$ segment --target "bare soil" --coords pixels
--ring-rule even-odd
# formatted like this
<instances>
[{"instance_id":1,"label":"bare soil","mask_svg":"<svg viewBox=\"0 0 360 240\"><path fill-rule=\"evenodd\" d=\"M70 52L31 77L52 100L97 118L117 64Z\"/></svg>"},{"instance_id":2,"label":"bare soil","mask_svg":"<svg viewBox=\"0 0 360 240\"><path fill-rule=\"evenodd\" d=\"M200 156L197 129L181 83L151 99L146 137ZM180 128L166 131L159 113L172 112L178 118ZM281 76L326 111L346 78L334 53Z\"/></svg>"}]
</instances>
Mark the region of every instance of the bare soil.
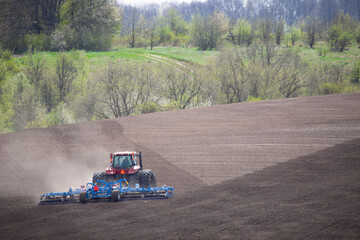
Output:
<instances>
[{"instance_id":1,"label":"bare soil","mask_svg":"<svg viewBox=\"0 0 360 240\"><path fill-rule=\"evenodd\" d=\"M152 239L161 238L184 239L216 239L220 238L243 239L360 239L360 93L351 94L234 104L150 114L118 119L67 125L53 128L32 130L0 135L0 176L1 184L0 201L0 239L85 239L114 238L127 239L133 238ZM153 169L160 185L175 185L175 198L168 200L111 202L41 206L37 205L40 194L52 191L65 191L71 186L78 186L91 180L92 172L103 170L108 164L109 152L124 150L143 151L144 167Z\"/></svg>"}]
</instances>

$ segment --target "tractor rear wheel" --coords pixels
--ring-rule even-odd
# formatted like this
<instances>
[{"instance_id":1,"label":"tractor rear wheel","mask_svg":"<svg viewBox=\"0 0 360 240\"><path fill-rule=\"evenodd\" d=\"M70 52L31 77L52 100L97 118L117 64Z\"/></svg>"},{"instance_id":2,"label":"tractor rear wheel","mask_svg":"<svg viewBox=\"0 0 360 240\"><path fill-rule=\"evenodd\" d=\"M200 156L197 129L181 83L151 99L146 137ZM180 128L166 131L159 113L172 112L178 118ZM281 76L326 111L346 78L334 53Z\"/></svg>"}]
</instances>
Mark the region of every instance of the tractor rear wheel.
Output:
<instances>
[{"instance_id":1,"label":"tractor rear wheel","mask_svg":"<svg viewBox=\"0 0 360 240\"><path fill-rule=\"evenodd\" d=\"M144 170L140 173L139 181L140 183L140 187L142 188L157 187L157 183L156 178L152 170L148 169Z\"/></svg>"},{"instance_id":2,"label":"tractor rear wheel","mask_svg":"<svg viewBox=\"0 0 360 240\"><path fill-rule=\"evenodd\" d=\"M80 202L82 203L86 203L86 199L87 201L86 196L86 191L82 191L81 193L80 191Z\"/></svg>"},{"instance_id":3,"label":"tractor rear wheel","mask_svg":"<svg viewBox=\"0 0 360 240\"><path fill-rule=\"evenodd\" d=\"M137 183L138 185L139 183L139 171L137 172L136 173L129 176L129 181L128 181L131 188L135 188Z\"/></svg>"},{"instance_id":4,"label":"tractor rear wheel","mask_svg":"<svg viewBox=\"0 0 360 240\"><path fill-rule=\"evenodd\" d=\"M102 180L106 181L106 173L104 172L96 172L93 174L93 178L92 182L95 183L96 183L97 180Z\"/></svg>"},{"instance_id":5,"label":"tractor rear wheel","mask_svg":"<svg viewBox=\"0 0 360 240\"><path fill-rule=\"evenodd\" d=\"M117 179L116 180L116 175L105 175L104 179L105 177L104 181L109 182L107 183L111 182L115 182Z\"/></svg>"},{"instance_id":6,"label":"tractor rear wheel","mask_svg":"<svg viewBox=\"0 0 360 240\"><path fill-rule=\"evenodd\" d=\"M120 192L119 190L113 190L112 193L111 197L112 201L116 202L120 200L121 199Z\"/></svg>"}]
</instances>

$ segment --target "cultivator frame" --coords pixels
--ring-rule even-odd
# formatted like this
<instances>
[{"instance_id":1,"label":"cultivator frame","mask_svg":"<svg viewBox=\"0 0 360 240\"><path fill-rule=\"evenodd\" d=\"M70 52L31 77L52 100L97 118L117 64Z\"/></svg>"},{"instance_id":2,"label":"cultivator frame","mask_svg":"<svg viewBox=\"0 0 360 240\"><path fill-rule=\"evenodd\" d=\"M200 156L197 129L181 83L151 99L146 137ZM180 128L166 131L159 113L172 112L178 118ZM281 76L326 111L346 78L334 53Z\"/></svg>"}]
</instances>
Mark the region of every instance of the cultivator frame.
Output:
<instances>
[{"instance_id":1,"label":"cultivator frame","mask_svg":"<svg viewBox=\"0 0 360 240\"><path fill-rule=\"evenodd\" d=\"M40 205L46 204L57 203L65 203L78 202L79 200L79 195L81 191L84 191L81 189L77 189L73 190L73 188L70 188L68 192L58 192L54 193L52 192L41 195L40 200Z\"/></svg>"},{"instance_id":2,"label":"cultivator frame","mask_svg":"<svg viewBox=\"0 0 360 240\"><path fill-rule=\"evenodd\" d=\"M89 201L103 200L118 201L127 200L131 200L162 199L170 198L174 196L174 187L167 187L167 186L152 188L141 188L137 186L135 188L131 188L127 181L124 179L120 179L117 181L108 183L102 180L98 180L94 183L87 183L86 187L80 189L76 189L70 188L68 192L60 192L54 193L52 192L41 195L40 201L40 205L50 204L57 203L71 203L75 202L79 203L85 203Z\"/></svg>"}]
</instances>

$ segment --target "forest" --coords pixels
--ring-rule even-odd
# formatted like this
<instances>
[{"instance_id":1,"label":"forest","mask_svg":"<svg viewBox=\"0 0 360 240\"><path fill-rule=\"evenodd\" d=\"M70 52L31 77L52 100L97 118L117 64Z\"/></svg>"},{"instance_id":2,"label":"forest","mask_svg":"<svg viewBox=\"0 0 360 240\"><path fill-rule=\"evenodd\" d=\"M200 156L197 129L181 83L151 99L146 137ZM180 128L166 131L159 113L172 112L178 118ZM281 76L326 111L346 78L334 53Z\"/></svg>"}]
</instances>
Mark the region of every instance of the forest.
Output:
<instances>
[{"instance_id":1,"label":"forest","mask_svg":"<svg viewBox=\"0 0 360 240\"><path fill-rule=\"evenodd\" d=\"M106 0L30 0L25 2L18 0L0 0L0 133L79 122L128 116L163 111L232 103L353 92L360 91L360 2L355 0L210 0L203 2L156 4L137 6L122 5L120 1Z\"/></svg>"}]
</instances>

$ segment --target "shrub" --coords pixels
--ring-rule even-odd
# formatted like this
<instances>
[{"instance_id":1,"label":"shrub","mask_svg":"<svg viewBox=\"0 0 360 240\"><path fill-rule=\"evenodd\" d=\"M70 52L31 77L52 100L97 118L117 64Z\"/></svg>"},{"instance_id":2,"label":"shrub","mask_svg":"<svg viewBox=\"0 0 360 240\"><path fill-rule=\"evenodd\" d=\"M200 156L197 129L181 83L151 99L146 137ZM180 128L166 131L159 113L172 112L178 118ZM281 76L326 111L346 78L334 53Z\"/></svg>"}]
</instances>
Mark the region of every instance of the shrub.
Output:
<instances>
[{"instance_id":1,"label":"shrub","mask_svg":"<svg viewBox=\"0 0 360 240\"><path fill-rule=\"evenodd\" d=\"M332 82L328 82L330 83L324 83L320 85L319 90L320 94L325 95L331 94L335 94L340 93L339 88L340 87L336 86L338 85Z\"/></svg>"},{"instance_id":2,"label":"shrub","mask_svg":"<svg viewBox=\"0 0 360 240\"><path fill-rule=\"evenodd\" d=\"M356 83L360 83L360 59L358 62L354 64L351 74L351 82Z\"/></svg>"},{"instance_id":3,"label":"shrub","mask_svg":"<svg viewBox=\"0 0 360 240\"><path fill-rule=\"evenodd\" d=\"M70 28L66 26L57 29L53 32L50 38L50 41L51 49L55 51L63 51L68 50L73 37L73 34Z\"/></svg>"},{"instance_id":4,"label":"shrub","mask_svg":"<svg viewBox=\"0 0 360 240\"><path fill-rule=\"evenodd\" d=\"M138 107L140 111L141 114L144 114L156 112L159 110L159 107L156 103L152 102L145 102L145 103L138 105Z\"/></svg>"},{"instance_id":5,"label":"shrub","mask_svg":"<svg viewBox=\"0 0 360 240\"><path fill-rule=\"evenodd\" d=\"M262 100L261 97L257 97L257 98L250 95L250 97L249 95L246 101L247 102L252 102L261 101Z\"/></svg>"},{"instance_id":6,"label":"shrub","mask_svg":"<svg viewBox=\"0 0 360 240\"><path fill-rule=\"evenodd\" d=\"M50 46L50 42L49 37L45 34L26 34L24 37L24 41L28 49L28 50L32 51L36 50L40 51L45 50L49 50Z\"/></svg>"}]
</instances>

